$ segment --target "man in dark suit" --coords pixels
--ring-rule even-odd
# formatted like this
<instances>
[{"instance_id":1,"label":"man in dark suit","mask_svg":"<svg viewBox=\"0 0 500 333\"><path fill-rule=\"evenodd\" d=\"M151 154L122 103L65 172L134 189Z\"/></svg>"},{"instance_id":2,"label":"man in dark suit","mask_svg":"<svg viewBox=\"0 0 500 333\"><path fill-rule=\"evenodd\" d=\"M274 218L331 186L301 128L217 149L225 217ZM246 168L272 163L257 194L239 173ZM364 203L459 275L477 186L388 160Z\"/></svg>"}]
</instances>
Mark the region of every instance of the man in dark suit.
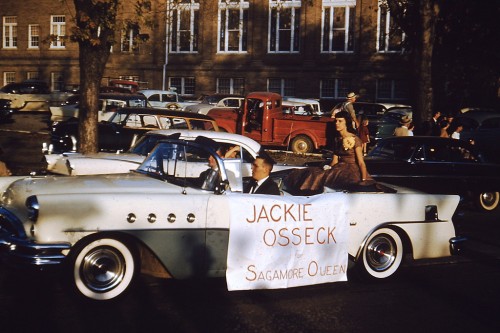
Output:
<instances>
[{"instance_id":1,"label":"man in dark suit","mask_svg":"<svg viewBox=\"0 0 500 333\"><path fill-rule=\"evenodd\" d=\"M258 155L252 164L252 180L245 189L244 193L263 194L280 195L280 191L277 184L272 180L269 176L272 170L274 162L267 154Z\"/></svg>"}]
</instances>

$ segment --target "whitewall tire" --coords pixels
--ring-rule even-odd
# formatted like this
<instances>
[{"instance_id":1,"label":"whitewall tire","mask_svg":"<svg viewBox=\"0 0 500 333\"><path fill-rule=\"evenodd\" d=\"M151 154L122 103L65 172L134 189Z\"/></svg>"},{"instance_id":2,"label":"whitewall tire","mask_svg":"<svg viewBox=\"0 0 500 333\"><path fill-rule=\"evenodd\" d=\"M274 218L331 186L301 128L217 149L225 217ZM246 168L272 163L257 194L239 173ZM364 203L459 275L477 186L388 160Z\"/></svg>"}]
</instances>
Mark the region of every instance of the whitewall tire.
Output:
<instances>
[{"instance_id":1,"label":"whitewall tire","mask_svg":"<svg viewBox=\"0 0 500 333\"><path fill-rule=\"evenodd\" d=\"M395 274L398 270L402 262L403 254L403 244L401 238L397 232L391 229L386 228L382 228L373 232L368 238L362 251L360 263L363 273L370 278L381 279L387 278Z\"/></svg>"},{"instance_id":2,"label":"whitewall tire","mask_svg":"<svg viewBox=\"0 0 500 333\"><path fill-rule=\"evenodd\" d=\"M112 238L101 238L88 241L76 248L76 252L72 258L71 263L72 281L77 292L86 297L95 300L110 300L124 293L130 287L136 276L140 264L135 249L128 246L125 242Z\"/></svg>"}]
</instances>

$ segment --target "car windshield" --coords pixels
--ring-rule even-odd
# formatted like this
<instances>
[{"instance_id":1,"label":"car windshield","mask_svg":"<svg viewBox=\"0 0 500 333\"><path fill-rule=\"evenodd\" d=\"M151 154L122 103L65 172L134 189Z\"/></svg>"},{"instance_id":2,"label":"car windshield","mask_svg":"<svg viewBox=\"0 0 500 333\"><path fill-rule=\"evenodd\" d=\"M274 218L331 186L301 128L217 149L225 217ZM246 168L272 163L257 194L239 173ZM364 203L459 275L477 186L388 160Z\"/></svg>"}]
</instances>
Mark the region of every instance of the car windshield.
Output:
<instances>
[{"instance_id":1,"label":"car windshield","mask_svg":"<svg viewBox=\"0 0 500 333\"><path fill-rule=\"evenodd\" d=\"M220 168L216 160L208 151L197 146L186 145L174 142L160 142L154 149L137 170L162 179L174 184L185 187L190 187L207 190L213 190L217 179L220 179Z\"/></svg>"},{"instance_id":2,"label":"car windshield","mask_svg":"<svg viewBox=\"0 0 500 333\"><path fill-rule=\"evenodd\" d=\"M208 96L205 96L202 101L201 103L204 104L209 104L213 105L217 104L220 100L224 98L224 96L216 95L212 95Z\"/></svg>"},{"instance_id":3,"label":"car windshield","mask_svg":"<svg viewBox=\"0 0 500 333\"><path fill-rule=\"evenodd\" d=\"M232 191L242 191L243 187L242 180L242 166L240 158L232 158L223 160L206 149L201 146L190 144L185 141L181 142L168 140L159 142L137 170L137 172L144 173L156 178L158 178L179 186L211 191L224 187L224 190L228 184ZM150 138L149 142L144 142L144 147L153 142L156 138Z\"/></svg>"},{"instance_id":4,"label":"car windshield","mask_svg":"<svg viewBox=\"0 0 500 333\"><path fill-rule=\"evenodd\" d=\"M374 147L374 148L369 154L370 157L372 157L389 160L393 160L406 161L410 159L418 144L409 142L408 143L389 141L382 141Z\"/></svg>"},{"instance_id":5,"label":"car windshield","mask_svg":"<svg viewBox=\"0 0 500 333\"><path fill-rule=\"evenodd\" d=\"M149 154L160 139L165 137L160 136L156 135L144 135L137 141L135 145L132 146L128 152L130 153L137 154L142 156L146 156Z\"/></svg>"},{"instance_id":6,"label":"car windshield","mask_svg":"<svg viewBox=\"0 0 500 333\"><path fill-rule=\"evenodd\" d=\"M481 129L496 129L496 130L500 129L500 117L495 117L497 118L492 118L484 120L481 125L480 128Z\"/></svg>"}]
</instances>

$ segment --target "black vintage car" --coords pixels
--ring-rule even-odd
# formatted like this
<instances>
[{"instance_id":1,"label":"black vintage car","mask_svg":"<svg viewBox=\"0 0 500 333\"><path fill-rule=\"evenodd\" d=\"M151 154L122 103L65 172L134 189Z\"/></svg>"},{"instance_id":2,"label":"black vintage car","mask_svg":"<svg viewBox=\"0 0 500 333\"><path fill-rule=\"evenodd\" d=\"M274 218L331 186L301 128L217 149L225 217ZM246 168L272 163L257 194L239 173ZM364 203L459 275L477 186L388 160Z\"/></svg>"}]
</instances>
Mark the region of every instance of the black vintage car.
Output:
<instances>
[{"instance_id":1,"label":"black vintage car","mask_svg":"<svg viewBox=\"0 0 500 333\"><path fill-rule=\"evenodd\" d=\"M5 122L11 119L12 116L14 112L14 110L11 106L11 100L2 98L1 100L0 98L0 122Z\"/></svg>"},{"instance_id":2,"label":"black vintage car","mask_svg":"<svg viewBox=\"0 0 500 333\"><path fill-rule=\"evenodd\" d=\"M476 203L482 210L492 211L499 207L500 199L500 165L488 163L476 149L466 141L446 138L418 136L410 136L408 137L393 137L380 140L365 159L368 171L376 180L412 188L430 193L451 194L459 194L465 203Z\"/></svg>"},{"instance_id":3,"label":"black vintage car","mask_svg":"<svg viewBox=\"0 0 500 333\"><path fill-rule=\"evenodd\" d=\"M500 163L500 154L498 154L498 144L500 141L500 112L494 111L471 110L467 112L457 115L453 121L455 124L459 124L463 126L463 130L460 134L460 138L467 141L473 140L476 147L487 156L488 160L496 163Z\"/></svg>"},{"instance_id":4,"label":"black vintage car","mask_svg":"<svg viewBox=\"0 0 500 333\"><path fill-rule=\"evenodd\" d=\"M148 131L156 129L166 129L170 128L187 129L218 130L218 126L214 120L206 115L189 113L178 111L141 107L141 108L120 108L109 120L98 123L98 146L100 151L120 151L128 150L134 141ZM54 123L52 127L51 136L51 151L56 153L76 151L80 138L78 132L78 120L74 119L69 121Z\"/></svg>"}]
</instances>

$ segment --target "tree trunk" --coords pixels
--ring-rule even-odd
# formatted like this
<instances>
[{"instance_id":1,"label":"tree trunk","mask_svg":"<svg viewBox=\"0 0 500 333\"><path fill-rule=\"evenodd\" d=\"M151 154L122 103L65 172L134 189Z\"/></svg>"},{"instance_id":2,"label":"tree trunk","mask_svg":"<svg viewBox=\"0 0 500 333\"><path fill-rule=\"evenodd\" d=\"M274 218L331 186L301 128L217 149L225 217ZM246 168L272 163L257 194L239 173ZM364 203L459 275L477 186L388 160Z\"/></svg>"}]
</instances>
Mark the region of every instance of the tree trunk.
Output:
<instances>
[{"instance_id":1,"label":"tree trunk","mask_svg":"<svg viewBox=\"0 0 500 333\"><path fill-rule=\"evenodd\" d=\"M93 153L98 151L98 133L97 129L98 121L98 99L100 83L104 73L105 67L109 57L111 44L114 36L114 30L116 26L116 10L119 0L112 0L96 2L92 0L74 0L76 12L76 22L77 26L75 39L78 40L79 48L80 80L80 89L78 139L78 151L83 154Z\"/></svg>"},{"instance_id":2,"label":"tree trunk","mask_svg":"<svg viewBox=\"0 0 500 333\"><path fill-rule=\"evenodd\" d=\"M413 117L416 123L420 124L428 119L432 115L433 105L432 74L432 66L433 50L435 31L435 20L439 12L439 6L432 0L420 0L418 11L418 24L421 28L419 34L422 34L415 39L415 47L413 55L414 67L415 71L414 76L416 78L414 90L415 96L415 113Z\"/></svg>"},{"instance_id":3,"label":"tree trunk","mask_svg":"<svg viewBox=\"0 0 500 333\"><path fill-rule=\"evenodd\" d=\"M78 148L80 153L85 154L97 152L98 148L98 133L97 129L98 119L98 102L99 89L104 70L109 54L107 55L102 51L97 51L91 46L84 42L80 42L80 91L79 126L79 135Z\"/></svg>"}]
</instances>

